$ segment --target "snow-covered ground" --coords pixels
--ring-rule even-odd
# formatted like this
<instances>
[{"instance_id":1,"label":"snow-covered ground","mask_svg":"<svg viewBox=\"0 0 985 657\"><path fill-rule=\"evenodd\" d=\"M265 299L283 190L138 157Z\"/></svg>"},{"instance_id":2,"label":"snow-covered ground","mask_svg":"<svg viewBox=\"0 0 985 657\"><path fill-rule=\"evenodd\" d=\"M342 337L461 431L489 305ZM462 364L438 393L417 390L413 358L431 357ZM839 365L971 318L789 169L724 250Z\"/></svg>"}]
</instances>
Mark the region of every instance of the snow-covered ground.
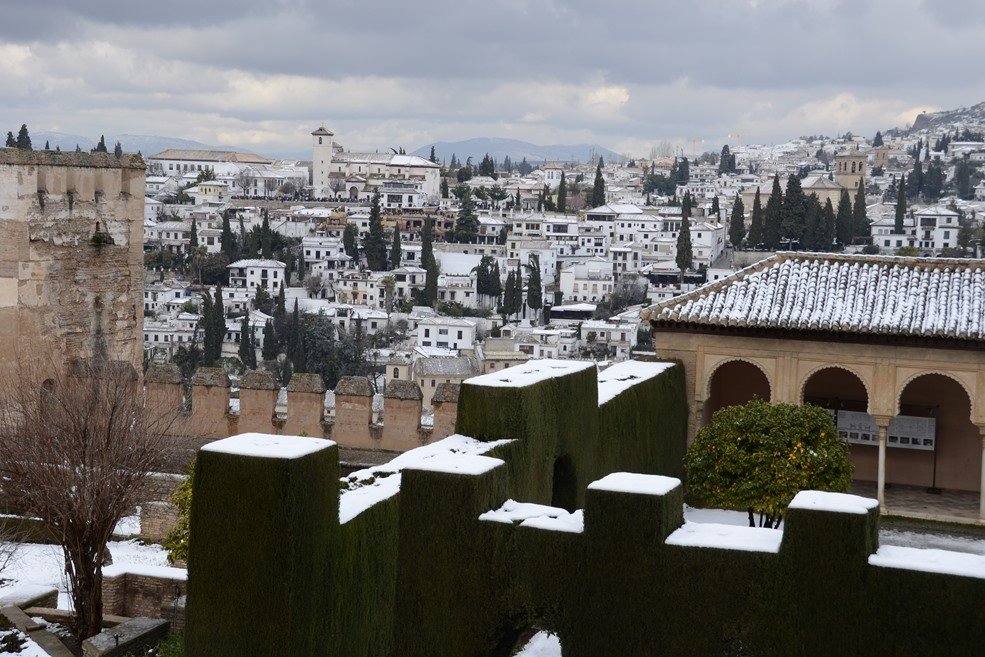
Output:
<instances>
[{"instance_id":1,"label":"snow-covered ground","mask_svg":"<svg viewBox=\"0 0 985 657\"><path fill-rule=\"evenodd\" d=\"M535 635L521 651L515 657L561 657L561 647L559 637L542 631Z\"/></svg>"},{"instance_id":2,"label":"snow-covered ground","mask_svg":"<svg viewBox=\"0 0 985 657\"><path fill-rule=\"evenodd\" d=\"M59 546L27 543L18 547L11 562L0 575L2 579L9 580L0 589L0 596L21 585L32 585L58 588L59 593L58 608L70 609L70 601L68 593L61 550ZM168 566L167 553L160 545L147 545L131 540L109 542L109 549L115 565Z\"/></svg>"}]
</instances>

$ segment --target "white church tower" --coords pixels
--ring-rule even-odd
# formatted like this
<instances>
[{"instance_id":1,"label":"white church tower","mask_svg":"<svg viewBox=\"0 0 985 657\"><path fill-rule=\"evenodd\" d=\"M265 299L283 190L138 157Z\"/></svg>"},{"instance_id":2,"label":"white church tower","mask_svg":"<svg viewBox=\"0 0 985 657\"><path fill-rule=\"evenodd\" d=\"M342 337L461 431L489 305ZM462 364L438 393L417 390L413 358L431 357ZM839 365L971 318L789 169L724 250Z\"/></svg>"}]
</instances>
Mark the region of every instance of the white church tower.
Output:
<instances>
[{"instance_id":1,"label":"white church tower","mask_svg":"<svg viewBox=\"0 0 985 657\"><path fill-rule=\"evenodd\" d=\"M311 133L313 138L312 145L313 150L312 159L312 192L315 198L326 198L334 195L329 184L329 173L331 169L333 153L333 141L334 133L322 126Z\"/></svg>"}]
</instances>

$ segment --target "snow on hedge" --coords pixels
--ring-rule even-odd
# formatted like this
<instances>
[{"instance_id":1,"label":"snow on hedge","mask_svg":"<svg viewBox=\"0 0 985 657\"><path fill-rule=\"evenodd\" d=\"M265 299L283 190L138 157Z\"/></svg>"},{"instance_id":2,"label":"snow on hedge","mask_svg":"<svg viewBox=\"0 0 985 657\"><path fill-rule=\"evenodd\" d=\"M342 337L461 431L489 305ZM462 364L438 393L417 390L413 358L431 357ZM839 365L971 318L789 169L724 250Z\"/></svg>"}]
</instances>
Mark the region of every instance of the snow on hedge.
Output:
<instances>
[{"instance_id":1,"label":"snow on hedge","mask_svg":"<svg viewBox=\"0 0 985 657\"><path fill-rule=\"evenodd\" d=\"M520 523L522 527L527 527L550 531L557 531L573 533L584 533L584 514L583 510L577 510L571 513L566 512L557 516L542 516L529 518Z\"/></svg>"},{"instance_id":2,"label":"snow on hedge","mask_svg":"<svg viewBox=\"0 0 985 657\"><path fill-rule=\"evenodd\" d=\"M507 440L488 442L482 442L466 436L455 434L444 439L403 453L385 464L357 471L341 479L340 502L340 522L344 524L372 506L394 496L399 492L402 470L409 468L427 468L429 463L436 462L441 467L447 467L447 459L452 455L471 456L480 456L497 447L513 441Z\"/></svg>"},{"instance_id":3,"label":"snow on hedge","mask_svg":"<svg viewBox=\"0 0 985 657\"><path fill-rule=\"evenodd\" d=\"M510 498L498 509L485 512L479 516L479 520L511 524L518 523L522 526L554 531L581 533L584 529L584 518L581 510L570 513L564 509L538 504L516 502Z\"/></svg>"},{"instance_id":4,"label":"snow on hedge","mask_svg":"<svg viewBox=\"0 0 985 657\"><path fill-rule=\"evenodd\" d=\"M542 631L534 635L522 650L516 654L516 657L562 657L561 646L559 636Z\"/></svg>"},{"instance_id":5,"label":"snow on hedge","mask_svg":"<svg viewBox=\"0 0 985 657\"><path fill-rule=\"evenodd\" d=\"M588 490L599 490L613 492L650 495L664 495L682 484L679 479L666 476L619 472L610 474L588 485Z\"/></svg>"},{"instance_id":6,"label":"snow on hedge","mask_svg":"<svg viewBox=\"0 0 985 657\"><path fill-rule=\"evenodd\" d=\"M598 378L598 404L601 406L636 385L659 375L668 369L673 367L675 363L663 362L649 362L629 360L612 366L599 373Z\"/></svg>"},{"instance_id":7,"label":"snow on hedge","mask_svg":"<svg viewBox=\"0 0 985 657\"><path fill-rule=\"evenodd\" d=\"M985 270L980 261L823 254L778 254L719 282L647 309L643 316L655 322L833 331L856 333L936 336L973 340L985 340Z\"/></svg>"},{"instance_id":8,"label":"snow on hedge","mask_svg":"<svg viewBox=\"0 0 985 657\"><path fill-rule=\"evenodd\" d=\"M524 387L555 378L583 371L587 369L597 367L593 361L582 361L543 359L529 362L465 380L466 384L489 387Z\"/></svg>"},{"instance_id":9,"label":"snow on hedge","mask_svg":"<svg viewBox=\"0 0 985 657\"><path fill-rule=\"evenodd\" d=\"M778 553L783 535L782 530L709 523L687 522L669 536L665 544L686 547L712 548L734 550Z\"/></svg>"},{"instance_id":10,"label":"snow on hedge","mask_svg":"<svg viewBox=\"0 0 985 657\"><path fill-rule=\"evenodd\" d=\"M263 458L296 459L319 451L335 444L331 441L317 438L253 433L244 433L207 444L201 448L205 451Z\"/></svg>"},{"instance_id":11,"label":"snow on hedge","mask_svg":"<svg viewBox=\"0 0 985 657\"><path fill-rule=\"evenodd\" d=\"M868 561L870 565L880 567L913 570L931 573L946 574L985 579L985 557L979 555L941 550L894 546L881 546L875 554L870 555Z\"/></svg>"},{"instance_id":12,"label":"snow on hedge","mask_svg":"<svg viewBox=\"0 0 985 657\"><path fill-rule=\"evenodd\" d=\"M864 515L878 506L878 501L874 499L848 494L819 491L800 491L794 498L788 508L821 511L847 513Z\"/></svg>"}]
</instances>

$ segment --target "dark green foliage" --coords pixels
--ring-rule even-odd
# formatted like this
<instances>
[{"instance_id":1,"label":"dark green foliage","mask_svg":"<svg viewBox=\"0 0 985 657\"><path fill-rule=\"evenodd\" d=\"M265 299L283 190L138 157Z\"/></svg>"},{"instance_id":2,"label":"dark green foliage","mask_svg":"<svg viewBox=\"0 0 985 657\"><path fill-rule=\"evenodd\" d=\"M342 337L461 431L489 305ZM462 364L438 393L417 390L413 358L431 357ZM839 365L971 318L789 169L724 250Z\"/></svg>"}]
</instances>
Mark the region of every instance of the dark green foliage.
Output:
<instances>
[{"instance_id":1,"label":"dark green foliage","mask_svg":"<svg viewBox=\"0 0 985 657\"><path fill-rule=\"evenodd\" d=\"M212 367L221 356L221 347L226 332L224 311L221 294L221 287L217 286L213 297L206 293L201 295L202 301L202 315L200 321L204 334L202 359L205 366Z\"/></svg>"},{"instance_id":2,"label":"dark green foliage","mask_svg":"<svg viewBox=\"0 0 985 657\"><path fill-rule=\"evenodd\" d=\"M736 173L736 160L735 155L731 153L729 146L725 145L722 149L719 160L719 168L718 170L719 174L732 173Z\"/></svg>"},{"instance_id":3,"label":"dark green foliage","mask_svg":"<svg viewBox=\"0 0 985 657\"><path fill-rule=\"evenodd\" d=\"M325 556L339 551L338 513L338 452L335 445L295 459L273 459L200 451L195 463L195 491L191 508L188 600L185 645L187 654L214 657L242 657L245 638L253 655L329 655L326 638L333 636L331 597L324 594L333 587L334 561ZM231 581L236 581L236 594L231 596L226 588Z\"/></svg>"},{"instance_id":4,"label":"dark green foliage","mask_svg":"<svg viewBox=\"0 0 985 657\"><path fill-rule=\"evenodd\" d=\"M691 200L689 192L686 192L682 203L682 216L680 229L678 233L676 245L676 263L678 268L683 276L684 271L693 268L693 250L690 232Z\"/></svg>"},{"instance_id":5,"label":"dark green foliage","mask_svg":"<svg viewBox=\"0 0 985 657\"><path fill-rule=\"evenodd\" d=\"M442 177L440 185L440 191L441 197L445 199L449 198L449 188L447 178Z\"/></svg>"},{"instance_id":6,"label":"dark green foliage","mask_svg":"<svg viewBox=\"0 0 985 657\"><path fill-rule=\"evenodd\" d=\"M17 136L16 143L16 148L24 150L32 150L32 144L26 124L22 124Z\"/></svg>"},{"instance_id":7,"label":"dark green foliage","mask_svg":"<svg viewBox=\"0 0 985 657\"><path fill-rule=\"evenodd\" d=\"M877 131L872 143L872 145L875 149L884 145L883 137L881 131Z\"/></svg>"},{"instance_id":8,"label":"dark green foliage","mask_svg":"<svg viewBox=\"0 0 985 657\"><path fill-rule=\"evenodd\" d=\"M806 228L808 207L807 198L804 194L799 177L793 174L788 177L787 186L783 198L781 221L781 239L799 243L803 243Z\"/></svg>"},{"instance_id":9,"label":"dark green foliage","mask_svg":"<svg viewBox=\"0 0 985 657\"><path fill-rule=\"evenodd\" d=\"M732 245L737 248L741 246L745 237L746 231L744 213L744 208L741 195L737 194L732 209L729 226L729 240ZM715 199L717 206L717 196Z\"/></svg>"},{"instance_id":10,"label":"dark green foliage","mask_svg":"<svg viewBox=\"0 0 985 657\"><path fill-rule=\"evenodd\" d=\"M934 201L940 198L944 188L945 178L945 174L940 160L936 160L930 162L924 177L923 195L926 200Z\"/></svg>"},{"instance_id":11,"label":"dark green foliage","mask_svg":"<svg viewBox=\"0 0 985 657\"><path fill-rule=\"evenodd\" d=\"M531 254L530 261L527 266L528 273L527 292L527 306L535 311L539 311L543 305L543 293L540 270L539 256Z\"/></svg>"},{"instance_id":12,"label":"dark green foliage","mask_svg":"<svg viewBox=\"0 0 985 657\"><path fill-rule=\"evenodd\" d=\"M748 243L750 247L754 249L759 247L763 243L765 236L765 230L763 209L761 203L760 189L757 187L755 195L748 237Z\"/></svg>"},{"instance_id":13,"label":"dark green foliage","mask_svg":"<svg viewBox=\"0 0 985 657\"><path fill-rule=\"evenodd\" d=\"M855 239L861 238L868 239L871 235L871 225L867 217L864 187L860 184L857 190L852 213L853 235Z\"/></svg>"},{"instance_id":14,"label":"dark green foliage","mask_svg":"<svg viewBox=\"0 0 985 657\"><path fill-rule=\"evenodd\" d=\"M596 170L590 204L592 208L599 207L605 204L606 200L604 179L602 173L602 161L600 160Z\"/></svg>"},{"instance_id":15,"label":"dark green foliage","mask_svg":"<svg viewBox=\"0 0 985 657\"><path fill-rule=\"evenodd\" d=\"M756 399L745 405L725 407L715 413L710 424L699 431L684 460L691 496L699 505L720 508L748 509L774 519L780 518L797 492L804 490L819 490L846 492L850 487L853 467L847 444L840 439L831 417L824 409L811 405L772 404Z\"/></svg>"},{"instance_id":16,"label":"dark green foliage","mask_svg":"<svg viewBox=\"0 0 985 657\"><path fill-rule=\"evenodd\" d=\"M123 149L121 144L118 140L114 147L114 155L118 158L122 157L123 153ZM47 141L46 143L46 151L47 149Z\"/></svg>"},{"instance_id":17,"label":"dark green foliage","mask_svg":"<svg viewBox=\"0 0 985 657\"><path fill-rule=\"evenodd\" d=\"M238 355L244 366L248 367L251 360L250 357L251 350L255 354L255 347L251 342L251 329L249 321L249 313L245 313L242 318L240 329L240 339L238 351Z\"/></svg>"},{"instance_id":18,"label":"dark green foliage","mask_svg":"<svg viewBox=\"0 0 985 657\"><path fill-rule=\"evenodd\" d=\"M230 262L236 261L237 252L237 247L236 240L231 228L229 214L228 212L224 212L222 218L222 229L220 239L221 250L226 256Z\"/></svg>"},{"instance_id":19,"label":"dark green foliage","mask_svg":"<svg viewBox=\"0 0 985 657\"><path fill-rule=\"evenodd\" d=\"M432 306L436 303L439 271L438 264L433 254L434 217L425 217L424 226L421 232L422 248L421 263L426 272L424 289L421 298L422 305Z\"/></svg>"},{"instance_id":20,"label":"dark green foliage","mask_svg":"<svg viewBox=\"0 0 985 657\"><path fill-rule=\"evenodd\" d=\"M500 272L498 263L493 256L482 256L479 265L473 270L476 274L477 286L477 293L481 295L491 296L497 298L502 294L502 285L500 279Z\"/></svg>"},{"instance_id":21,"label":"dark green foliage","mask_svg":"<svg viewBox=\"0 0 985 657\"><path fill-rule=\"evenodd\" d=\"M190 250L197 248L199 244L197 234L197 223L195 218L193 217L191 224L190 234L189 241L189 246Z\"/></svg>"},{"instance_id":22,"label":"dark green foliage","mask_svg":"<svg viewBox=\"0 0 985 657\"><path fill-rule=\"evenodd\" d=\"M5 144L5 147L10 148L17 148L17 143L14 137L12 132L8 131Z\"/></svg>"},{"instance_id":23,"label":"dark green foliage","mask_svg":"<svg viewBox=\"0 0 985 657\"><path fill-rule=\"evenodd\" d=\"M355 224L347 223L343 232L343 247L346 254L355 261L358 260L358 248L357 244L358 236L358 230ZM352 264L359 264L355 262Z\"/></svg>"},{"instance_id":24,"label":"dark green foliage","mask_svg":"<svg viewBox=\"0 0 985 657\"><path fill-rule=\"evenodd\" d=\"M843 246L852 244L854 240L854 232L852 204L847 189L843 189L840 198L837 212L836 227L837 240L839 244Z\"/></svg>"},{"instance_id":25,"label":"dark green foliage","mask_svg":"<svg viewBox=\"0 0 985 657\"><path fill-rule=\"evenodd\" d=\"M782 224L784 200L778 174L775 174L773 182L772 190L766 206L765 214L764 241L766 248L770 250L774 250L779 248L782 235Z\"/></svg>"},{"instance_id":26,"label":"dark green foliage","mask_svg":"<svg viewBox=\"0 0 985 657\"><path fill-rule=\"evenodd\" d=\"M472 243L476 242L479 227L479 223L472 197L472 189L466 186L460 200L460 207L455 225L454 236L454 241L462 243Z\"/></svg>"},{"instance_id":27,"label":"dark green foliage","mask_svg":"<svg viewBox=\"0 0 985 657\"><path fill-rule=\"evenodd\" d=\"M364 240L363 246L368 268L373 271L385 271L387 262L386 257L386 246L384 230L382 224L379 193L375 193L372 198L369 221L369 228Z\"/></svg>"},{"instance_id":28,"label":"dark green foliage","mask_svg":"<svg viewBox=\"0 0 985 657\"><path fill-rule=\"evenodd\" d=\"M906 212L907 186L906 180L901 176L897 192L897 198L895 211L894 234L903 234L904 230L904 220Z\"/></svg>"},{"instance_id":29,"label":"dark green foliage","mask_svg":"<svg viewBox=\"0 0 985 657\"><path fill-rule=\"evenodd\" d=\"M566 210L567 196L567 185L564 172L562 172L557 194L557 211L563 214Z\"/></svg>"},{"instance_id":30,"label":"dark green foliage","mask_svg":"<svg viewBox=\"0 0 985 657\"><path fill-rule=\"evenodd\" d=\"M262 259L271 259L273 251L273 236L269 224L269 216L266 210L262 210L263 219L260 231L260 251Z\"/></svg>"},{"instance_id":31,"label":"dark green foliage","mask_svg":"<svg viewBox=\"0 0 985 657\"><path fill-rule=\"evenodd\" d=\"M278 352L278 342L274 327L272 320L267 320L264 329L263 335L262 358L265 361L271 361L277 358Z\"/></svg>"}]
</instances>

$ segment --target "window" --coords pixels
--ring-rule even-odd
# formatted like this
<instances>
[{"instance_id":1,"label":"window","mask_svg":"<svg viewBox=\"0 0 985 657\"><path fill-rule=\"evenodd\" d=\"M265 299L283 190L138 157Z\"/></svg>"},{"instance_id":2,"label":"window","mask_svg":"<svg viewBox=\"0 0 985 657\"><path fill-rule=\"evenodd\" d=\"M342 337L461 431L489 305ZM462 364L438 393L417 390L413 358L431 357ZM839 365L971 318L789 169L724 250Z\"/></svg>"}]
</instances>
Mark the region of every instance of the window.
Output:
<instances>
[{"instance_id":1,"label":"window","mask_svg":"<svg viewBox=\"0 0 985 657\"><path fill-rule=\"evenodd\" d=\"M393 370L393 373L392 378L394 379L398 379L399 377L399 369L395 367Z\"/></svg>"},{"instance_id":2,"label":"window","mask_svg":"<svg viewBox=\"0 0 985 657\"><path fill-rule=\"evenodd\" d=\"M457 339L461 340L463 337L463 333L462 331L458 331L457 334Z\"/></svg>"}]
</instances>

